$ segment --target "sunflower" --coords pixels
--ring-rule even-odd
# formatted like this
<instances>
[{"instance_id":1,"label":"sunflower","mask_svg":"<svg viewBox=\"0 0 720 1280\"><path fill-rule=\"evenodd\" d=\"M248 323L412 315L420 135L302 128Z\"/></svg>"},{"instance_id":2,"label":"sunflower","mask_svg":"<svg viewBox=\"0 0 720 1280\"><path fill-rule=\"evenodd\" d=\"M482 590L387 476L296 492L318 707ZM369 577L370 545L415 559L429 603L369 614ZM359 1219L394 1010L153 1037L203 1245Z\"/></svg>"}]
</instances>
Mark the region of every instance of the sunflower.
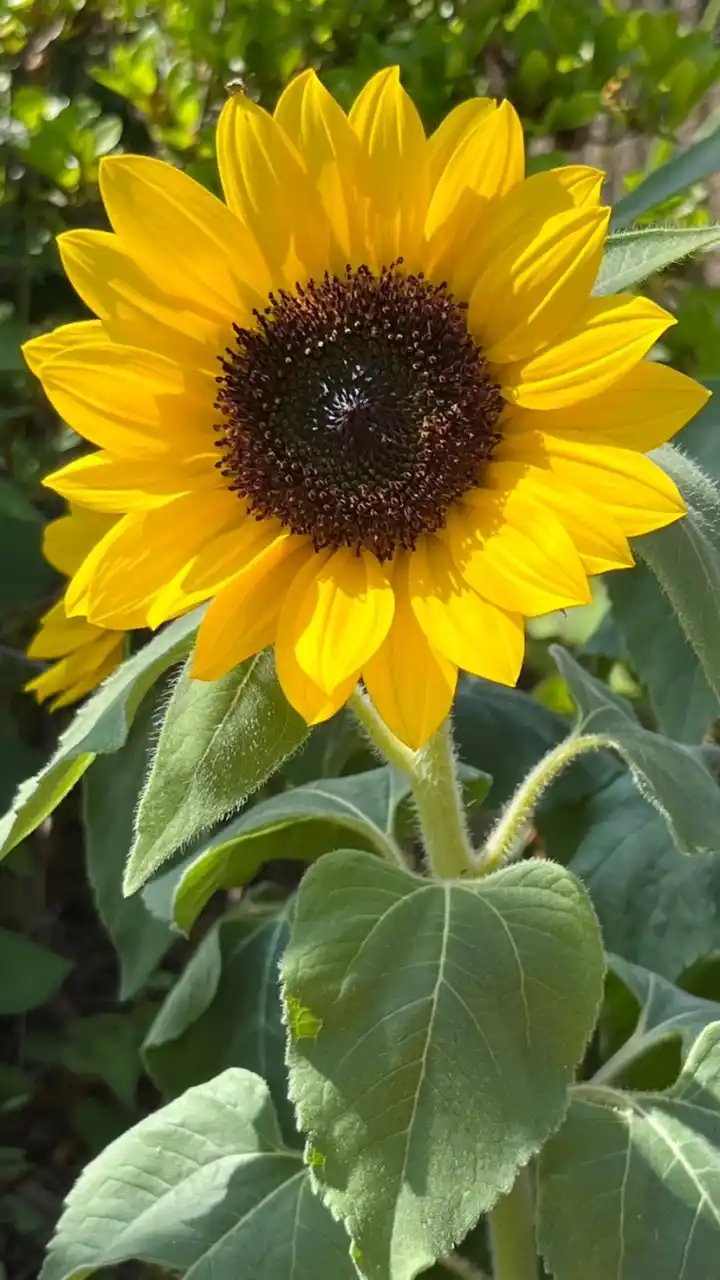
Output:
<instances>
[{"instance_id":1,"label":"sunflower","mask_svg":"<svg viewBox=\"0 0 720 1280\"><path fill-rule=\"evenodd\" d=\"M627 538L666 525L684 512L674 483L644 455L676 432L702 406L707 394L689 378L643 359L673 319L652 301L627 295L592 298L610 212L599 204L602 173L578 164L525 178L522 129L512 105L476 98L455 108L429 139L394 67L370 78L347 116L311 71L290 82L271 116L240 92L227 101L218 123L217 152L225 204L173 167L147 157L121 156L102 161L100 187L113 232L72 231L59 238L67 276L98 319L66 327L30 344L47 394L60 415L101 450L48 478L49 487L89 508L121 515L68 584L67 609L104 628L152 627L208 599L191 670L199 680L216 680L260 648L274 644L278 675L288 700L312 724L340 708L360 678L393 732L414 748L426 741L450 710L459 668L513 686L523 663L524 618L589 601L588 575L632 565Z\"/></svg>"},{"instance_id":2,"label":"sunflower","mask_svg":"<svg viewBox=\"0 0 720 1280\"><path fill-rule=\"evenodd\" d=\"M24 686L41 703L53 697L51 706L53 710L76 702L97 686L125 657L125 636L122 631L105 629L92 624L82 617L67 617L64 601L60 600L41 618L40 629L27 650L29 658L60 659ZM43 549L46 559L65 576L73 576L95 544L105 536L118 517L72 507L70 513L48 524L44 532Z\"/></svg>"}]
</instances>

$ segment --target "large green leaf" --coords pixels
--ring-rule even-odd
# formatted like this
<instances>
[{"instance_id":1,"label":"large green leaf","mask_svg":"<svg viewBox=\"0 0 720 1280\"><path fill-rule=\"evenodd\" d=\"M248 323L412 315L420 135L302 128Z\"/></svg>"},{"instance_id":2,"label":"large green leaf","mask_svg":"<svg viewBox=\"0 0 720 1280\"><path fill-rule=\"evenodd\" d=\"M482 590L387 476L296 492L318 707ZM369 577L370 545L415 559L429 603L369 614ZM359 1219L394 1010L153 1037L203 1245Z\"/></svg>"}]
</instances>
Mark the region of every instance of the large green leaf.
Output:
<instances>
[{"instance_id":1,"label":"large green leaf","mask_svg":"<svg viewBox=\"0 0 720 1280\"><path fill-rule=\"evenodd\" d=\"M670 265L694 253L711 251L720 244L720 226L686 228L668 226L647 228L615 234L608 237L599 276L593 291L595 295L615 294L630 288Z\"/></svg>"},{"instance_id":2,"label":"large green leaf","mask_svg":"<svg viewBox=\"0 0 720 1280\"><path fill-rule=\"evenodd\" d=\"M133 894L171 855L239 807L307 737L308 726L286 700L278 682L271 653L263 650L213 684L191 679L186 668L177 684L167 710L149 777L138 809L136 837L125 872L124 892Z\"/></svg>"},{"instance_id":3,"label":"large green leaf","mask_svg":"<svg viewBox=\"0 0 720 1280\"><path fill-rule=\"evenodd\" d=\"M282 966L289 1037L290 1090L307 1143L306 1156L330 1209L348 1226L363 1274L374 1280L408 1280L452 1248L510 1185L517 1171L540 1147L565 1113L567 1087L592 1029L602 992L603 954L594 915L581 885L564 869L539 860L511 866L481 881L460 883L427 881L362 852L330 853L311 868L300 885L291 936Z\"/></svg>"},{"instance_id":4,"label":"large green leaf","mask_svg":"<svg viewBox=\"0 0 720 1280\"><path fill-rule=\"evenodd\" d=\"M22 1014L43 1004L56 994L72 967L71 962L20 934L0 928L0 1015L6 1016Z\"/></svg>"},{"instance_id":5,"label":"large green leaf","mask_svg":"<svg viewBox=\"0 0 720 1280\"><path fill-rule=\"evenodd\" d=\"M613 230L628 226L637 218L674 195L720 170L720 128L648 175L634 190L617 202L613 208L612 222Z\"/></svg>"},{"instance_id":6,"label":"large green leaf","mask_svg":"<svg viewBox=\"0 0 720 1280\"><path fill-rule=\"evenodd\" d=\"M696 858L679 857L663 817L638 791L631 777L625 773L574 810L567 808L539 818L539 824L549 856L569 863L573 871L582 878L590 891L608 949L673 980L699 959L720 948L720 919L716 905L720 899L720 852Z\"/></svg>"},{"instance_id":7,"label":"large green leaf","mask_svg":"<svg viewBox=\"0 0 720 1280\"><path fill-rule=\"evenodd\" d=\"M0 856L6 854L45 820L85 772L97 755L115 752L124 744L136 712L144 696L161 674L186 654L199 621L199 612L195 611L167 627L140 651L118 668L80 709L61 738L56 752L42 771L20 786L12 808L0 822Z\"/></svg>"},{"instance_id":8,"label":"large green leaf","mask_svg":"<svg viewBox=\"0 0 720 1280\"><path fill-rule=\"evenodd\" d=\"M185 1276L185 1280L333 1280L355 1280L346 1236L312 1191L299 1154L284 1147L266 1083L249 1072L233 1067L212 1081L192 1089L121 1136L87 1166L69 1196L42 1272L42 1280L80 1280L98 1269L133 1258Z\"/></svg>"},{"instance_id":9,"label":"large green leaf","mask_svg":"<svg viewBox=\"0 0 720 1280\"><path fill-rule=\"evenodd\" d=\"M717 1274L720 1255L720 1022L705 1029L695 1044L675 1085L666 1093L632 1093L594 1085L578 1086L565 1123L543 1150L539 1170L539 1235L542 1252L556 1280L712 1280Z\"/></svg>"},{"instance_id":10,"label":"large green leaf","mask_svg":"<svg viewBox=\"0 0 720 1280\"><path fill-rule=\"evenodd\" d=\"M287 941L290 904L256 903L250 900L210 929L167 997L149 1031L143 1049L148 1070L163 1093L170 1098L234 1065L256 1072L268 1083L285 1132L292 1135L295 1126L287 1095L284 1034L279 993L279 961Z\"/></svg>"},{"instance_id":11,"label":"large green leaf","mask_svg":"<svg viewBox=\"0 0 720 1280\"><path fill-rule=\"evenodd\" d=\"M121 890L123 869L132 840L134 813L147 770L153 728L166 692L163 683L153 696L147 696L140 708L125 745L111 756L98 756L85 775L83 801L86 867L98 911L117 953L120 966L119 1000L130 999L150 977L174 936L168 924L156 918L140 896L125 898Z\"/></svg>"},{"instance_id":12,"label":"large green leaf","mask_svg":"<svg viewBox=\"0 0 720 1280\"><path fill-rule=\"evenodd\" d=\"M275 859L310 861L338 847L357 848L397 857L397 850L393 840L398 807L408 795L409 785L401 775L387 766L361 774L319 781L259 802L205 841L199 842L181 861L144 888L144 895L153 912L187 932L214 892L242 885L251 880L265 862Z\"/></svg>"},{"instance_id":13,"label":"large green leaf","mask_svg":"<svg viewBox=\"0 0 720 1280\"><path fill-rule=\"evenodd\" d=\"M663 814L679 850L686 853L706 853L718 848L720 827L720 789L698 753L640 726L628 704L583 670L566 651L557 646L551 646L551 653L578 707L578 730L583 733L595 733L611 739L627 762L640 789L651 798Z\"/></svg>"},{"instance_id":14,"label":"large green leaf","mask_svg":"<svg viewBox=\"0 0 720 1280\"><path fill-rule=\"evenodd\" d=\"M636 1019L634 1027L594 1078L596 1082L621 1079L630 1067L634 1067L656 1049L670 1042L678 1042L681 1053L685 1056L706 1026L720 1018L720 1003L697 997L681 989L660 975L612 954L608 956L609 969L608 980L620 985L633 1006Z\"/></svg>"}]
</instances>

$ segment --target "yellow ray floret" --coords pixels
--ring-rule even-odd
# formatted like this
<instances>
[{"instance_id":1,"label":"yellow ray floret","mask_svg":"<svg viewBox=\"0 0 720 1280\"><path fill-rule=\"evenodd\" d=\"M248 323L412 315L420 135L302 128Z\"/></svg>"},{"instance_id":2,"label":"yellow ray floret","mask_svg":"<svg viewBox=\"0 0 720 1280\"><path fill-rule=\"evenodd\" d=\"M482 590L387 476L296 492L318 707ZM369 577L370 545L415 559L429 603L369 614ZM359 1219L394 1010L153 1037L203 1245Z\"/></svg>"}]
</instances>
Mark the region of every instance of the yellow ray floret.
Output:
<instances>
[{"instance_id":1,"label":"yellow ray floret","mask_svg":"<svg viewBox=\"0 0 720 1280\"><path fill-rule=\"evenodd\" d=\"M101 683L125 657L125 636L123 632L98 627L83 617L67 617L64 600L60 600L48 610L41 620L38 632L28 647L28 657L54 660L49 667L25 686L41 702L51 699L52 710L77 702ZM43 549L47 560L65 576L73 576L91 550L117 520L116 516L109 517L75 507L69 513L46 526Z\"/></svg>"},{"instance_id":2,"label":"yellow ray floret","mask_svg":"<svg viewBox=\"0 0 720 1280\"><path fill-rule=\"evenodd\" d=\"M449 714L459 668L512 686L522 665L524 618L589 600L588 575L632 565L628 537L664 526L684 513L673 483L645 455L692 419L707 397L702 386L645 358L673 318L645 297L592 297L610 216L600 202L601 173L578 164L525 179L522 127L510 103L477 98L456 108L429 139L394 67L371 78L347 116L311 71L291 81L272 116L240 93L225 104L218 127L217 150L224 204L178 170L145 156L104 159L100 185L113 232L73 231L61 236L61 254L69 279L97 318L29 342L25 354L60 415L100 450L47 478L49 486L108 523L87 554L73 561L65 605L79 636L160 624L207 600L194 657L194 677L215 680L260 648L274 644L279 678L290 701L311 724L334 714L360 678L396 735L418 748Z\"/></svg>"}]
</instances>

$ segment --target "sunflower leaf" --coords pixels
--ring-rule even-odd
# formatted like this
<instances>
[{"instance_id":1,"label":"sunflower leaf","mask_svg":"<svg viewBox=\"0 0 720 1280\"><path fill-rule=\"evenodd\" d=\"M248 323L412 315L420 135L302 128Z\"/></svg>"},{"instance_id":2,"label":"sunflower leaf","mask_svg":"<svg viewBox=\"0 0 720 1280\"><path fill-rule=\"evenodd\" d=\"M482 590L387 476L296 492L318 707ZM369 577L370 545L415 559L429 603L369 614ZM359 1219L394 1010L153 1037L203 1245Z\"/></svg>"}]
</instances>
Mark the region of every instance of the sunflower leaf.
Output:
<instances>
[{"instance_id":1,"label":"sunflower leaf","mask_svg":"<svg viewBox=\"0 0 720 1280\"><path fill-rule=\"evenodd\" d=\"M235 1280L240 1276L263 1276L270 1280L316 1280L319 1276L345 1280L356 1278L344 1232L313 1193L299 1153L284 1148L266 1083L248 1071L233 1067L148 1116L109 1145L84 1170L68 1198L41 1274L42 1280L80 1280L96 1270L136 1259L173 1273L191 1274L194 1280Z\"/></svg>"},{"instance_id":2,"label":"sunflower leaf","mask_svg":"<svg viewBox=\"0 0 720 1280\"><path fill-rule=\"evenodd\" d=\"M717 129L708 136L687 149L648 175L635 189L616 203L613 208L612 219L613 230L628 226L637 218L678 193L712 175L720 168L720 129Z\"/></svg>"},{"instance_id":3,"label":"sunflower leaf","mask_svg":"<svg viewBox=\"0 0 720 1280\"><path fill-rule=\"evenodd\" d=\"M180 861L146 885L143 895L151 911L187 933L214 892L248 883L266 861L283 858L309 862L338 847L356 848L397 858L398 852L393 840L399 808L409 793L409 783L398 773L387 766L335 779L324 779L258 802L209 837L199 840Z\"/></svg>"},{"instance_id":4,"label":"sunflower leaf","mask_svg":"<svg viewBox=\"0 0 720 1280\"><path fill-rule=\"evenodd\" d=\"M567 806L538 816L538 825L550 856L568 865L587 887L599 918L607 949L674 981L700 958L720 950L720 917L716 906L720 898L720 852L692 858L679 857L664 818L641 794L627 771L579 805Z\"/></svg>"},{"instance_id":5,"label":"sunflower leaf","mask_svg":"<svg viewBox=\"0 0 720 1280\"><path fill-rule=\"evenodd\" d=\"M614 1055L611 1062L606 1062L594 1078L597 1082L617 1079L619 1073L661 1044L672 1040L679 1041L683 1061L706 1026L720 1019L720 1003L692 995L656 973L611 954L608 958L609 981L624 991L624 1003L633 1005L637 1015L634 1029Z\"/></svg>"},{"instance_id":6,"label":"sunflower leaf","mask_svg":"<svg viewBox=\"0 0 720 1280\"><path fill-rule=\"evenodd\" d=\"M288 938L292 900L257 901L249 899L210 928L160 1009L146 1037L142 1051L147 1070L165 1096L174 1097L202 1080L212 1078L228 1067L240 1067L257 1072L269 1086L284 1132L297 1141L292 1109L287 1098L287 1074L285 1064L285 1041L279 987L279 963Z\"/></svg>"},{"instance_id":7,"label":"sunflower leaf","mask_svg":"<svg viewBox=\"0 0 720 1280\"><path fill-rule=\"evenodd\" d=\"M720 245L720 226L686 228L668 226L647 228L610 235L607 240L599 275L593 291L596 296L614 294L632 287L656 273L694 253L710 251Z\"/></svg>"},{"instance_id":8,"label":"sunflower leaf","mask_svg":"<svg viewBox=\"0 0 720 1280\"><path fill-rule=\"evenodd\" d=\"M604 963L597 923L585 891L568 871L548 862L528 861L472 883L430 882L362 852L337 852L317 861L302 880L282 970L289 1043L290 1092L307 1142L306 1157L322 1196L351 1233L359 1267L368 1280L410 1280L439 1256L445 1256L512 1183L518 1170L536 1153L564 1116L567 1088L591 1032L602 993Z\"/></svg>"},{"instance_id":9,"label":"sunflower leaf","mask_svg":"<svg viewBox=\"0 0 720 1280\"><path fill-rule=\"evenodd\" d=\"M87 770L97 755L113 753L121 748L126 740L135 715L145 694L166 670L186 655L202 612L194 611L165 628L147 645L113 672L98 690L80 709L63 735L51 760L39 773L20 786L12 808L0 821L0 858L8 853L47 818Z\"/></svg>"},{"instance_id":10,"label":"sunflower leaf","mask_svg":"<svg viewBox=\"0 0 720 1280\"><path fill-rule=\"evenodd\" d=\"M610 740L627 763L638 788L661 812L679 850L684 853L707 853L720 848L720 789L699 753L643 728L638 722L628 704L591 676L560 646L551 646L550 651L578 707L578 732L599 734Z\"/></svg>"},{"instance_id":11,"label":"sunflower leaf","mask_svg":"<svg viewBox=\"0 0 720 1280\"><path fill-rule=\"evenodd\" d=\"M720 1245L720 1023L714 1022L701 1033L689 1055L678 1081L665 1093L635 1093L593 1084L577 1086L565 1123L544 1148L539 1163L539 1237L541 1250L556 1280L575 1280L581 1256L583 1280L678 1280L703 1280L716 1274Z\"/></svg>"},{"instance_id":12,"label":"sunflower leaf","mask_svg":"<svg viewBox=\"0 0 720 1280\"><path fill-rule=\"evenodd\" d=\"M123 890L126 895L134 894L170 856L239 807L304 741L309 731L305 722L287 702L279 685L271 653L263 650L213 684L191 679L188 667L181 674L169 704L146 785L138 808L135 838L125 870Z\"/></svg>"}]
</instances>

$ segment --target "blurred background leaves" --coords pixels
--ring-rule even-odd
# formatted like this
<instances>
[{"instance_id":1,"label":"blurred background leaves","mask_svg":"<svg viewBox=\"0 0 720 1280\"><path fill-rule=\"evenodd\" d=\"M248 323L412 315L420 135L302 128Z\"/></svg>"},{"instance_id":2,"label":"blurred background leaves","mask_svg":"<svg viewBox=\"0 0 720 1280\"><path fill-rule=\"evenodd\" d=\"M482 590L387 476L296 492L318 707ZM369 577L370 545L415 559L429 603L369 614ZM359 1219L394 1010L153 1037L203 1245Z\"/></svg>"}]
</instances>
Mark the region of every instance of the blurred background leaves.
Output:
<instances>
[{"instance_id":1,"label":"blurred background leaves","mask_svg":"<svg viewBox=\"0 0 720 1280\"><path fill-rule=\"evenodd\" d=\"M664 220L701 228L720 214L720 63L717 0L646 0L642 8L621 0L108 0L0 0L0 814L6 810L18 782L42 765L66 719L46 716L20 690L36 668L23 649L59 584L40 553L43 524L61 509L39 481L78 441L50 408L19 354L24 339L85 315L61 270L54 237L67 228L107 226L97 187L101 156L120 150L158 155L217 189L212 134L228 80L241 77L250 96L271 109L289 76L311 65L346 107L371 73L396 61L429 130L457 103L477 93L511 97L526 126L531 171L578 159L605 169L618 223L648 225ZM85 841L77 793L0 869L0 1192L0 1253L13 1280L33 1278L63 1196L86 1161L159 1101L155 1083L167 1091L161 1055L181 1040L189 1065L183 1083L207 1077L192 1065L192 1027L224 1024L226 992L217 962L210 981L201 960L233 937L256 936L235 902L224 925L212 903L187 943L148 895L128 904L103 888L96 864L100 847L109 848L118 869L129 843L130 817L152 724L150 707L124 751L131 770L107 805L120 756L103 757L86 788L84 820L93 828ZM547 636L559 634L577 649L588 641L569 618L534 632L524 692L482 698L483 714L466 715L478 682L468 683L457 706L463 760L511 788L547 744L562 734L568 695L547 654ZM703 381L720 375L720 269L710 257L685 261L644 287L679 317L656 354ZM540 826L549 840L562 827L569 857L594 858L586 833L625 781L613 760L601 758L572 772L547 802ZM374 763L343 720L329 726L257 797L267 800L285 785L363 771ZM624 639L609 623L581 650L595 672L631 697L643 722L654 723L654 712L627 666ZM644 932L642 903L638 903L625 936L617 915L611 941L631 961L651 964L681 984L690 956L678 931L674 962L663 969ZM176 1025L156 1016L193 947L196 954L170 1010L198 988ZM700 870L682 861L665 897L693 906ZM720 995L720 980L699 958L692 979L700 994ZM125 1002L118 1005L119 965L110 936L121 952ZM636 795L640 821L660 821ZM720 947L713 917L704 951ZM117 940L141 934L137 956ZM711 882L718 875L716 854L702 871ZM660 168L679 156L672 183ZM279 865L279 885L297 879ZM138 1050L152 1023L143 1061Z\"/></svg>"}]
</instances>

